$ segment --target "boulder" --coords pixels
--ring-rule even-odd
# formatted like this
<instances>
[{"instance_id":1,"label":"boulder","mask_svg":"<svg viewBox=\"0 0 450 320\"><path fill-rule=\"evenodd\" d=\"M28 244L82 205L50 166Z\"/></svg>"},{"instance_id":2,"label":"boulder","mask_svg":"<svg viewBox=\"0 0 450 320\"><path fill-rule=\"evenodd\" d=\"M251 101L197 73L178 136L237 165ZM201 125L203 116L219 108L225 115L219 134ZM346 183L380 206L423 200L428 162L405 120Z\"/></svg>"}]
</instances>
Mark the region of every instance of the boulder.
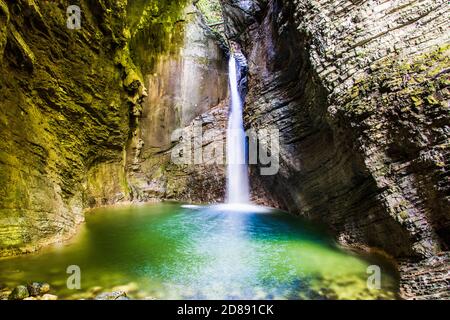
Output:
<instances>
[{"instance_id":1,"label":"boulder","mask_svg":"<svg viewBox=\"0 0 450 320\"><path fill-rule=\"evenodd\" d=\"M2 290L4 291L0 291L0 300L8 300L9 297L12 291L10 290Z\"/></svg>"},{"instance_id":2,"label":"boulder","mask_svg":"<svg viewBox=\"0 0 450 320\"><path fill-rule=\"evenodd\" d=\"M44 283L34 282L30 284L27 284L27 288L30 296L38 296L49 292L50 290L50 286L48 283Z\"/></svg>"},{"instance_id":3,"label":"boulder","mask_svg":"<svg viewBox=\"0 0 450 320\"><path fill-rule=\"evenodd\" d=\"M50 285L47 283L42 283L40 289L40 294L44 294L49 292L50 290Z\"/></svg>"},{"instance_id":4,"label":"boulder","mask_svg":"<svg viewBox=\"0 0 450 320\"><path fill-rule=\"evenodd\" d=\"M11 293L8 298L10 300L22 300L28 297L29 297L29 293L27 287L23 286L24 285L20 285L16 287L15 287L13 291Z\"/></svg>"}]
</instances>

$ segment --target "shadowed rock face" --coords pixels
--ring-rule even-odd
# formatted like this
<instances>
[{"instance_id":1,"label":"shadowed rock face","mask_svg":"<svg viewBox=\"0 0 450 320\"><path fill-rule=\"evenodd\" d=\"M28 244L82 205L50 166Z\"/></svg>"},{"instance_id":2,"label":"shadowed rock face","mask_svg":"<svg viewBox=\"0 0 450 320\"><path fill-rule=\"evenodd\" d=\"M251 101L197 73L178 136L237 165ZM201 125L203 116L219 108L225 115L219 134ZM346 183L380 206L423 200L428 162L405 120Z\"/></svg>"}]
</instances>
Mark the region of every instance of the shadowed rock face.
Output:
<instances>
[{"instance_id":1,"label":"shadowed rock face","mask_svg":"<svg viewBox=\"0 0 450 320\"><path fill-rule=\"evenodd\" d=\"M327 224L340 242L349 246L381 249L399 261L402 296L409 298L448 298L449 216L449 57L448 8L445 1L335 1L223 0L226 30L229 38L240 43L248 61L248 93L246 99L245 121L248 127L258 129L276 126L281 132L281 167L278 175L261 177L257 167L252 172L253 199L258 202L273 205ZM213 203L224 199L224 166L213 162L217 154L205 155L209 165L186 166L174 164L170 155L181 143L172 134L174 130L193 131L200 127L205 138L200 146L207 147L224 140L228 104L226 100L226 59L202 21L186 0L166 1L123 0L73 1L82 8L82 27L79 31L66 29L66 1L0 0L0 256L24 253L72 235L83 218L82 209L129 200L141 201L163 198Z\"/></svg>"},{"instance_id":2,"label":"shadowed rock face","mask_svg":"<svg viewBox=\"0 0 450 320\"><path fill-rule=\"evenodd\" d=\"M423 280L413 284L407 276L413 260L445 254L449 246L449 223L448 136L449 132L448 45L449 34L442 29L448 22L448 8L435 1L392 1L379 5L371 1L266 1L238 1L224 0L228 36L241 44L249 62L248 87L245 122L252 128L278 127L281 134L281 169L275 176L260 176L257 170L253 171L253 182L266 188L282 208L327 223L341 243L352 246L378 248L405 262L407 267L401 267L403 296L441 297L448 281L439 276L433 277L433 268L448 270L449 266L441 259L429 260L418 268L429 274L426 279L436 285L425 286Z\"/></svg>"},{"instance_id":3,"label":"shadowed rock face","mask_svg":"<svg viewBox=\"0 0 450 320\"><path fill-rule=\"evenodd\" d=\"M77 224L83 220L83 181L87 170L96 163L118 159L128 136L129 109L126 101L129 95L124 88L121 80L127 75L124 66L114 61L126 44L126 40L122 33L125 27L121 22L126 12L116 1L103 1L93 14L94 7L83 5L83 27L80 31L66 29L66 6L64 1L2 1L0 3L0 58L1 62L0 89L0 256L33 250L40 245L59 240L73 234ZM109 28L102 28L108 22Z\"/></svg>"},{"instance_id":4,"label":"shadowed rock face","mask_svg":"<svg viewBox=\"0 0 450 320\"><path fill-rule=\"evenodd\" d=\"M84 218L82 209L131 200L147 200L153 197L178 199L188 186L176 180L171 194L158 178L168 182L166 166L174 175L183 168L170 167L166 152L172 147L171 131L179 127L187 126L196 117L208 111L226 97L226 62L218 45L209 34L198 15L186 0L168 1L73 1L81 7L81 30L69 30L66 26L66 13L67 5L65 1L12 1L0 0L0 99L0 256L17 254L35 250L43 245L64 239L72 235ZM161 193L146 193L153 184Z\"/></svg>"},{"instance_id":5,"label":"shadowed rock face","mask_svg":"<svg viewBox=\"0 0 450 320\"><path fill-rule=\"evenodd\" d=\"M227 96L228 89L227 60L217 39L206 25L196 8L192 5L187 5L169 41L176 42L180 45L172 44L172 49L159 56L151 70L143 75L149 94L142 103L142 114L139 118L139 123L133 135L127 154L127 174L133 200L146 201L152 199L170 199L199 202L213 202L223 200L224 188L223 165L194 163L193 148L190 165L175 164L172 158L174 148L194 133L203 133L202 148L216 141L223 141L226 124L227 106L224 102ZM186 131L183 137L177 135L177 130Z\"/></svg>"}]
</instances>

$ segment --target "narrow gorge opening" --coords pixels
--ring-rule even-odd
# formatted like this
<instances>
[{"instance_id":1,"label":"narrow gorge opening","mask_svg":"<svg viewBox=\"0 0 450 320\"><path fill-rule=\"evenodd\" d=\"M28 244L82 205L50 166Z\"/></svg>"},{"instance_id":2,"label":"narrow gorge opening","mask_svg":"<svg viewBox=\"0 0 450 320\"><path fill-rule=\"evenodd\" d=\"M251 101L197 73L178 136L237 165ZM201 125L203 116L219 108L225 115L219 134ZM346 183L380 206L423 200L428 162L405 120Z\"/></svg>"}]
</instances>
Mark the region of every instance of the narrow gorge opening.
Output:
<instances>
[{"instance_id":1,"label":"narrow gorge opening","mask_svg":"<svg viewBox=\"0 0 450 320\"><path fill-rule=\"evenodd\" d=\"M406 6L400 1L377 1L184 0L72 1L70 8L65 1L0 0L0 300L97 299L101 300L158 299L448 299L449 268L448 235L450 229L448 141L449 135L449 58L448 7L432 0L412 1ZM83 276L76 281L69 276L78 272Z\"/></svg>"}]
</instances>

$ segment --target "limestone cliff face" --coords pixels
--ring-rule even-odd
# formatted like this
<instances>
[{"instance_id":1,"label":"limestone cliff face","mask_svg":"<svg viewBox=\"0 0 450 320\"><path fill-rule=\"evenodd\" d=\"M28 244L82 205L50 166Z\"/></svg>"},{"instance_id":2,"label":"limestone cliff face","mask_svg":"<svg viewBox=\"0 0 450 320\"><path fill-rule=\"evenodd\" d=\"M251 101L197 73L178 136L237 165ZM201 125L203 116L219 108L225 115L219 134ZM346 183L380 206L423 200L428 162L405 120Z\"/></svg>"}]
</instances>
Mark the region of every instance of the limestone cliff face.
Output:
<instances>
[{"instance_id":1,"label":"limestone cliff face","mask_svg":"<svg viewBox=\"0 0 450 320\"><path fill-rule=\"evenodd\" d=\"M226 79L220 48L207 33L207 29L191 5L191 1L148 1L138 0L120 1L104 0L71 2L81 8L81 29L67 29L67 1L0 0L0 135L0 256L16 254L35 250L41 246L71 236L84 218L82 210L86 208L132 200L146 200L154 196L178 198L186 186L181 184L175 186L171 195L166 192L150 194L151 184L163 189L168 187L155 178L166 176L167 159L157 157L172 147L170 132L176 128L187 126L193 119L219 103L226 95ZM172 172L182 169L175 167Z\"/></svg>"},{"instance_id":2,"label":"limestone cliff face","mask_svg":"<svg viewBox=\"0 0 450 320\"><path fill-rule=\"evenodd\" d=\"M328 224L341 243L355 247L376 248L388 253L399 262L402 295L407 298L448 297L450 229L449 180L449 46L449 9L444 0L340 1L223 0L226 31L230 39L239 43L248 60L248 93L246 99L245 121L248 127L259 129L275 125L281 132L281 169L275 176L260 176L258 168L251 168L254 199ZM81 7L82 28L76 31L66 28L66 1L0 0L0 256L24 253L72 235L83 218L83 209L123 201L142 201L165 198L198 202L223 201L225 184L223 158L227 110L227 68L224 53L190 1L102 0L73 2ZM174 162L174 155L187 156L182 146L187 137L193 149L188 165ZM200 132L202 141L190 138Z\"/></svg>"},{"instance_id":3,"label":"limestone cliff face","mask_svg":"<svg viewBox=\"0 0 450 320\"><path fill-rule=\"evenodd\" d=\"M403 297L442 297L448 295L448 257L450 226L448 141L449 135L449 49L447 45L450 35L445 26L449 23L449 10L443 1L238 1L224 0L228 36L240 44L249 61L249 74L245 121L250 128L262 128L275 124L281 132L281 169L277 175L262 177L253 169L253 180L264 186L276 199L280 207L328 224L341 243L352 246L378 248L388 253L401 262L402 290ZM415 260L428 258L418 265ZM411 276L412 269L418 277Z\"/></svg>"},{"instance_id":4,"label":"limestone cliff face","mask_svg":"<svg viewBox=\"0 0 450 320\"><path fill-rule=\"evenodd\" d=\"M77 224L83 220L83 181L86 171L95 163L114 160L120 157L129 132L128 124L129 110L125 102L128 95L123 86L124 67L114 61L125 45L126 39L123 33L125 26L121 22L126 13L125 8L115 1L105 1L95 4L83 4L83 27L80 31L66 29L66 6L64 1L1 1L0 3L0 58L1 62L0 97L0 255L16 253L35 249L39 245L61 239L73 233Z\"/></svg>"},{"instance_id":5,"label":"limestone cliff face","mask_svg":"<svg viewBox=\"0 0 450 320\"><path fill-rule=\"evenodd\" d=\"M171 41L178 41L181 45L159 56L153 68L143 76L149 93L148 97L144 100L138 126L128 151L127 168L133 199L144 201L154 198L160 198L202 202L213 202L223 199L224 187L224 167L221 163L204 165L208 160L206 154L194 162L194 146L200 150L215 141L222 142L226 124L226 113L227 107L224 103L228 93L227 60L216 38L208 28L194 5L188 5L185 10ZM183 139L192 139L195 133L204 138L197 147L192 140L189 151L191 155L186 163L176 163L173 158L174 151Z\"/></svg>"}]
</instances>

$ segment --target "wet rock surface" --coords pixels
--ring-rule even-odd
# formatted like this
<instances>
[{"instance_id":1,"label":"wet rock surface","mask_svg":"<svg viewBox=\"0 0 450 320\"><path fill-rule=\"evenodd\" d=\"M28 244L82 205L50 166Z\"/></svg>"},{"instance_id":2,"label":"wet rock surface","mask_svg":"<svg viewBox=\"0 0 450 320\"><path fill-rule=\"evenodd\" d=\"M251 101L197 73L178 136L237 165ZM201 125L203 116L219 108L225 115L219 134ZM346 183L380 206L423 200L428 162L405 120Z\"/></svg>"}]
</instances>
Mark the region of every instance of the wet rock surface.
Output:
<instances>
[{"instance_id":1,"label":"wet rock surface","mask_svg":"<svg viewBox=\"0 0 450 320\"><path fill-rule=\"evenodd\" d=\"M134 299L153 300L156 298L147 295L147 293L141 292L139 287L136 283L132 282L124 285L107 288L97 287L93 287L86 290L75 290L74 293L69 296L60 297L57 292L57 289L53 288L47 283L34 282L26 285L19 285L11 289L4 285L0 288L0 300L23 300L27 301L42 300L59 300L63 299L78 300L131 300L132 295Z\"/></svg>"},{"instance_id":2,"label":"wet rock surface","mask_svg":"<svg viewBox=\"0 0 450 320\"><path fill-rule=\"evenodd\" d=\"M0 82L0 131L1 135L0 148L0 256L30 252L50 243L63 240L73 235L78 224L84 220L82 211L87 205L95 188L87 181L91 170L104 163L119 163L130 132L129 123L133 121L128 100L139 100L137 87L142 87L131 59L127 46L126 20L127 12L123 2L107 1L80 4L83 13L82 28L78 30L67 29L66 20L67 3L63 1L2 1L0 3L2 21L0 31L0 55L2 60ZM119 170L110 173L104 184L122 190Z\"/></svg>"},{"instance_id":3,"label":"wet rock surface","mask_svg":"<svg viewBox=\"0 0 450 320\"><path fill-rule=\"evenodd\" d=\"M83 209L132 201L147 201L155 198L188 199L181 194L191 187L180 183L173 187L166 187L168 177L183 169L174 167L167 174L165 168L171 162L159 156L172 148L171 135L173 130L187 126L196 117L218 104L226 97L227 86L225 65L219 45L193 6L187 1L160 1L149 3L138 1L97 1L79 4L82 12L82 29L72 31L66 27L66 3L62 1L2 1L0 5L0 57L2 61L0 84L0 131L2 138L0 142L0 256L14 255L34 251L45 245L70 238L84 219Z\"/></svg>"},{"instance_id":4,"label":"wet rock surface","mask_svg":"<svg viewBox=\"0 0 450 320\"><path fill-rule=\"evenodd\" d=\"M249 128L279 128L281 137L280 170L276 176L261 176L253 169L253 180L265 188L279 207L327 224L341 243L358 248L378 248L399 259L412 259L411 264L421 268L432 278L441 279L440 267L446 269L448 278L449 265L430 261L426 266L414 261L435 256L448 249L449 220L448 139L449 132L448 45L449 34L441 28L448 23L448 8L439 1L391 1L382 3L346 1L224 1L228 35L240 45L249 62L248 89L245 120ZM409 288L408 297L421 296L428 290L429 295L440 288L427 285L424 279L408 286L410 268L400 268L405 286Z\"/></svg>"},{"instance_id":5,"label":"wet rock surface","mask_svg":"<svg viewBox=\"0 0 450 320\"><path fill-rule=\"evenodd\" d=\"M10 300L22 300L29 297L30 295L29 290L28 292L27 287L20 285L22 286L19 286L15 287L11 293L8 298Z\"/></svg>"},{"instance_id":6,"label":"wet rock surface","mask_svg":"<svg viewBox=\"0 0 450 320\"><path fill-rule=\"evenodd\" d=\"M113 292L103 293L95 297L95 300L128 300L126 292L122 291L115 291Z\"/></svg>"},{"instance_id":7,"label":"wet rock surface","mask_svg":"<svg viewBox=\"0 0 450 320\"><path fill-rule=\"evenodd\" d=\"M49 293L50 289L50 284L46 283L33 282L26 285L19 285L15 287L11 290L6 286L0 289L0 300L56 300L59 298L55 295Z\"/></svg>"},{"instance_id":8,"label":"wet rock surface","mask_svg":"<svg viewBox=\"0 0 450 320\"><path fill-rule=\"evenodd\" d=\"M418 262L405 261L400 263L401 278L400 281L400 291L402 296L406 299L424 299L428 300L443 299L450 300L450 294L449 290L450 286L450 279L448 267L450 263L450 254L445 252Z\"/></svg>"}]
</instances>

